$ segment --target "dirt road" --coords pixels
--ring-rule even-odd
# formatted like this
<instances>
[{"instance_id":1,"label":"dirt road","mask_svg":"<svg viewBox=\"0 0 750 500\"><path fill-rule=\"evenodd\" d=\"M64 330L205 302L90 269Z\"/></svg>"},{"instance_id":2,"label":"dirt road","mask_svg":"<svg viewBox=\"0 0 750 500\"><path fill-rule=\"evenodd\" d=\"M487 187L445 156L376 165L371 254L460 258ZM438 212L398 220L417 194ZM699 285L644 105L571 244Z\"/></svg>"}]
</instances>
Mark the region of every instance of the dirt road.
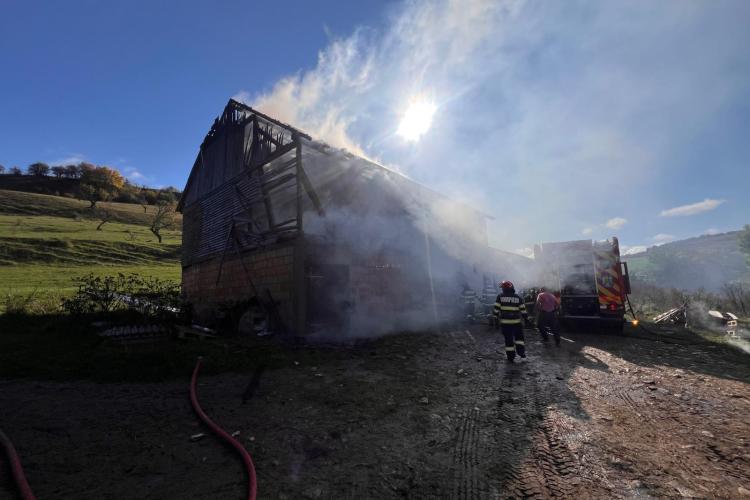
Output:
<instances>
[{"instance_id":1,"label":"dirt road","mask_svg":"<svg viewBox=\"0 0 750 500\"><path fill-rule=\"evenodd\" d=\"M723 345L667 335L640 339L570 333L559 349L542 343L533 332L527 332L530 355L526 363L507 365L498 334L477 326L469 330L393 336L349 348L291 349L283 367L265 370L253 398L243 401L250 374L202 377L198 395L207 413L230 432L236 431L256 461L260 498L454 498L459 499L576 497L580 498L671 497L737 498L750 494L750 357ZM245 486L244 472L234 454L209 435L195 442L189 436L206 431L193 415L187 399L187 372L183 381L167 384L112 384L0 381L0 426L10 435L23 459L29 481L39 498L242 498ZM0 496L13 498L7 466L2 464Z\"/></svg>"}]
</instances>

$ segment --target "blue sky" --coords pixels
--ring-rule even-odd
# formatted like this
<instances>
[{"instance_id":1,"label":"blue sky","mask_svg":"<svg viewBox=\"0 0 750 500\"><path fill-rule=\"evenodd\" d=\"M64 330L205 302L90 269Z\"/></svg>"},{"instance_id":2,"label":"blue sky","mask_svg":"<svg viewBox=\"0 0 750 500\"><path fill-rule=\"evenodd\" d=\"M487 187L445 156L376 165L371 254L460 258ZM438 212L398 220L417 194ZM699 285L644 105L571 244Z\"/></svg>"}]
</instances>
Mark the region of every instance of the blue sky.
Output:
<instances>
[{"instance_id":1,"label":"blue sky","mask_svg":"<svg viewBox=\"0 0 750 500\"><path fill-rule=\"evenodd\" d=\"M750 1L720 1L538 2L482 0L386 1L382 2L134 2L3 2L0 18L0 163L8 167L42 160L53 164L76 158L114 166L138 183L182 186L204 134L229 97L240 98L336 146L345 147L390 166L431 187L483 208L497 217L490 225L492 243L510 250L528 248L535 242L616 235L630 248L711 232L731 230L750 222L750 50ZM396 133L405 109L416 98L436 104L432 125L418 142L407 141Z\"/></svg>"}]
</instances>

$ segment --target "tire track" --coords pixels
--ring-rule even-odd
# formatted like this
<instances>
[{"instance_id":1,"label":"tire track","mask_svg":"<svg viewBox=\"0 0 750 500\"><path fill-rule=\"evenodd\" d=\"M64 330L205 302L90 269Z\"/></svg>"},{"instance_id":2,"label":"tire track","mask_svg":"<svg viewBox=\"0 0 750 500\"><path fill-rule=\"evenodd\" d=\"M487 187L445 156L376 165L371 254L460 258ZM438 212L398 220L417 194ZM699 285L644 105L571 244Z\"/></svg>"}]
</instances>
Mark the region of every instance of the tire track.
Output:
<instances>
[{"instance_id":1,"label":"tire track","mask_svg":"<svg viewBox=\"0 0 750 500\"><path fill-rule=\"evenodd\" d=\"M622 389L614 392L615 395L624 402L626 407L627 407L634 413L639 417L648 422L654 422L653 417L646 412L647 409L646 405L638 404L632 397L627 389Z\"/></svg>"},{"instance_id":2,"label":"tire track","mask_svg":"<svg viewBox=\"0 0 750 500\"><path fill-rule=\"evenodd\" d=\"M579 466L576 458L566 445L560 431L560 425L556 422L557 418L553 415L548 415L543 421L536 439L516 473L512 474L513 480L507 485L505 490L507 495L512 497L536 499L547 498L567 498L573 496L575 488L572 479L578 474Z\"/></svg>"},{"instance_id":3,"label":"tire track","mask_svg":"<svg viewBox=\"0 0 750 500\"><path fill-rule=\"evenodd\" d=\"M478 467L480 462L479 449L479 412L477 407L467 411L462 418L456 445L454 450L452 467L453 473L453 494L451 498L459 500L472 500L480 498L480 483Z\"/></svg>"}]
</instances>

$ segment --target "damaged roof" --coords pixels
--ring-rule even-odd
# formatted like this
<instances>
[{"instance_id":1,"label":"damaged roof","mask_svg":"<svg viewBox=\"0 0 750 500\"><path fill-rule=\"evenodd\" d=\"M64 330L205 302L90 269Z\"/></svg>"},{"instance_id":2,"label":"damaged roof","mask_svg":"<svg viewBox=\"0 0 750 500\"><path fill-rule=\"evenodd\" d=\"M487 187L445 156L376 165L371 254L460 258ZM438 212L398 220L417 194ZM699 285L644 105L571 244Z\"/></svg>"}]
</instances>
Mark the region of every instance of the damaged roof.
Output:
<instances>
[{"instance_id":1,"label":"damaged roof","mask_svg":"<svg viewBox=\"0 0 750 500\"><path fill-rule=\"evenodd\" d=\"M254 116L281 129L289 140L299 139L303 147L303 163L307 164L306 150L327 156L334 165L339 166L343 169L345 163L349 167L354 167L366 178L380 175L395 183L403 183L406 188L419 198L430 199L439 199L461 207L487 219L495 219L491 215L467 204L456 200L423 185L398 171L340 148L334 148L322 141L313 139L310 135L299 129L265 114L241 102L230 98L221 116L216 118L201 144L200 148L184 189L177 210L182 211L189 194L194 185L198 170L202 165L202 150L221 134L226 124L231 122L236 125L245 123ZM308 170L309 177L315 177L314 172Z\"/></svg>"}]
</instances>

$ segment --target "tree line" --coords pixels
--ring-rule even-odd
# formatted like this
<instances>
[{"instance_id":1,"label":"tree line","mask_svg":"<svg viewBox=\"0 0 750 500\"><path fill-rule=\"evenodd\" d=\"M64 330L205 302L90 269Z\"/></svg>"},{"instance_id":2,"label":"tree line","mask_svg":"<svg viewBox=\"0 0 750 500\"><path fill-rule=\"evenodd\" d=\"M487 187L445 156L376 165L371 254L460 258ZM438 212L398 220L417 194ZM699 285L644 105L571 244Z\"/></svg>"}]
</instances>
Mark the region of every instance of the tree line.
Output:
<instances>
[{"instance_id":1,"label":"tree line","mask_svg":"<svg viewBox=\"0 0 750 500\"><path fill-rule=\"evenodd\" d=\"M85 163L81 163L77 165L66 165L50 166L42 162L35 162L28 166L26 170L26 175L42 177L49 176L53 176L56 178L62 178L77 179L81 177ZM20 176L25 174L18 166L14 166L9 169L0 164L0 175L5 174Z\"/></svg>"},{"instance_id":2,"label":"tree line","mask_svg":"<svg viewBox=\"0 0 750 500\"><path fill-rule=\"evenodd\" d=\"M8 169L0 164L0 175L22 176L42 178L68 179L77 181L78 186L76 192L70 194L90 203L90 208L94 208L97 202L113 201L143 205L145 214L147 205L176 204L179 200L181 193L177 188L171 187L156 189L135 185L125 178L115 169L105 166L99 166L86 162L81 162L77 164L51 166L42 162L36 162L29 165L25 172L17 166Z\"/></svg>"}]
</instances>

